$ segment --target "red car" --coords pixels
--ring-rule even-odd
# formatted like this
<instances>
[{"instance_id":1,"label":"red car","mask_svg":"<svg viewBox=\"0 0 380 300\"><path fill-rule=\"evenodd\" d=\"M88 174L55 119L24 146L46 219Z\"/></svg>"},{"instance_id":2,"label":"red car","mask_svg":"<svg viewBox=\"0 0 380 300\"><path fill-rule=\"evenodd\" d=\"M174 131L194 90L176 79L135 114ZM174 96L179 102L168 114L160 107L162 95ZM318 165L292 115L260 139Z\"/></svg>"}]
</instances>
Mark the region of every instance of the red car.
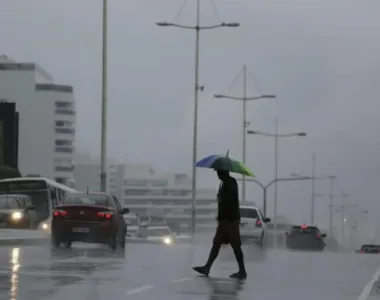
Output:
<instances>
[{"instance_id":1,"label":"red car","mask_svg":"<svg viewBox=\"0 0 380 300\"><path fill-rule=\"evenodd\" d=\"M60 205L55 207L53 213L51 229L51 243L53 248L59 248L62 243L69 249L73 243L78 241L87 243L106 244L114 251L118 248L125 249L125 240L127 228L123 215L129 212L129 208L122 208L116 197L103 193L71 193L63 200Z\"/></svg>"}]
</instances>

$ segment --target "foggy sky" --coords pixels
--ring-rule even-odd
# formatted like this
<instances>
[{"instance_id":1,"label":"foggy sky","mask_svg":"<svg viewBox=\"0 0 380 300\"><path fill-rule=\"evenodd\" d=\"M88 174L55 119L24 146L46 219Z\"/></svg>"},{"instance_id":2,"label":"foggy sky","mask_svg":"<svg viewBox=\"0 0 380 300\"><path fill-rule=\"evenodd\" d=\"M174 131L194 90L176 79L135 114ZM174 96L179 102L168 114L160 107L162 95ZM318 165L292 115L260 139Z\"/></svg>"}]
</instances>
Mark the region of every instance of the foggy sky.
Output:
<instances>
[{"instance_id":1,"label":"foggy sky","mask_svg":"<svg viewBox=\"0 0 380 300\"><path fill-rule=\"evenodd\" d=\"M264 93L276 93L278 100L262 100L248 104L248 118L251 123L250 129L274 132L274 115L279 114L281 133L307 131L307 138L280 139L280 178L296 172L310 176L312 152L317 154L317 175L339 175L335 190L337 197L342 189L351 195L348 201L371 211L369 218L375 218L380 208L378 197L380 140L378 130L380 122L379 85L380 72L379 11L380 5L377 1L317 0L289 1L215 0L222 21L241 22L239 29L222 28L201 33L200 82L206 89L200 94L199 135L199 157L214 153L224 153L229 148L231 156L241 159L242 105L231 100L216 100L211 96L215 93L229 93L235 96L242 96L242 77L228 90L234 78L245 63L250 73L248 80L248 94L253 96ZM135 162L150 162L160 171L191 172L195 32L174 28L159 28L153 23L164 20L193 25L195 21L195 0L189 0L180 18L176 16L183 2L178 0L109 0L109 118L108 155ZM36 62L52 73L57 83L74 85L77 102L77 149L98 155L100 150L101 19L101 1L87 0L76 1L20 0L8 1L2 0L0 14L0 52L20 61ZM295 222L308 221L310 216L311 182L279 184L279 213L283 213ZM274 147L272 138L249 136L247 140L247 163L262 182L269 182L274 176ZM316 198L316 221L323 224L327 221L328 203L328 181L318 181L315 190L325 196ZM214 24L219 22L210 1L202 0L202 24ZM201 186L216 186L217 182L211 171L201 169L198 173ZM261 204L262 194L256 185L249 183L249 198ZM269 197L269 213L273 210L272 188ZM335 200L338 205L341 200L338 196Z\"/></svg>"}]
</instances>

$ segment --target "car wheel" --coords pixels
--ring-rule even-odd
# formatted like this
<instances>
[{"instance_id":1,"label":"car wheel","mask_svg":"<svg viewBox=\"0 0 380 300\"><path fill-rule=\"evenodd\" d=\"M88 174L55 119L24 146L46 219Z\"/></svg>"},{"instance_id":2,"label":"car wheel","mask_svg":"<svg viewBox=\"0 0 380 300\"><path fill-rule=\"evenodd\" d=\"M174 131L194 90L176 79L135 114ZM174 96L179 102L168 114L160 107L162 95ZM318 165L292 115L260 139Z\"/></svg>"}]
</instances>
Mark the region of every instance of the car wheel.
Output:
<instances>
[{"instance_id":1,"label":"car wheel","mask_svg":"<svg viewBox=\"0 0 380 300\"><path fill-rule=\"evenodd\" d=\"M125 249L126 245L126 232L124 232L124 233L120 240L120 245L121 249Z\"/></svg>"},{"instance_id":2,"label":"car wheel","mask_svg":"<svg viewBox=\"0 0 380 300\"><path fill-rule=\"evenodd\" d=\"M51 246L54 248L59 248L61 243L60 242L57 236L56 236L52 234L51 237Z\"/></svg>"},{"instance_id":3,"label":"car wheel","mask_svg":"<svg viewBox=\"0 0 380 300\"><path fill-rule=\"evenodd\" d=\"M265 236L264 231L261 235L259 243L260 248L264 248L265 238Z\"/></svg>"},{"instance_id":4,"label":"car wheel","mask_svg":"<svg viewBox=\"0 0 380 300\"><path fill-rule=\"evenodd\" d=\"M112 250L116 250L117 246L117 234L115 233L113 233L109 240L108 247Z\"/></svg>"}]
</instances>

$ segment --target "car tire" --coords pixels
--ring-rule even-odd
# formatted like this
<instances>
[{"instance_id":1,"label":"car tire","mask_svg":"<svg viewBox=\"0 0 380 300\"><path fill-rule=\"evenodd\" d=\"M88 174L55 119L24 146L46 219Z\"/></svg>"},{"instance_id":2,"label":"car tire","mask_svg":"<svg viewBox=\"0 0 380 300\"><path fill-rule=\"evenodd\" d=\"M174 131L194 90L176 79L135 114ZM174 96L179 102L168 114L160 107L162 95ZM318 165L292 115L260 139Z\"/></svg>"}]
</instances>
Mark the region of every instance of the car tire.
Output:
<instances>
[{"instance_id":1,"label":"car tire","mask_svg":"<svg viewBox=\"0 0 380 300\"><path fill-rule=\"evenodd\" d=\"M59 248L61 243L57 236L56 236L52 234L51 237L51 244L52 248Z\"/></svg>"},{"instance_id":2,"label":"car tire","mask_svg":"<svg viewBox=\"0 0 380 300\"><path fill-rule=\"evenodd\" d=\"M109 240L108 245L109 248L114 251L117 249L117 234L115 233L113 233Z\"/></svg>"},{"instance_id":3,"label":"car tire","mask_svg":"<svg viewBox=\"0 0 380 300\"><path fill-rule=\"evenodd\" d=\"M122 237L121 236L120 245L121 249L122 249L124 250L126 246L126 233L125 231Z\"/></svg>"},{"instance_id":4,"label":"car tire","mask_svg":"<svg viewBox=\"0 0 380 300\"><path fill-rule=\"evenodd\" d=\"M264 231L261 235L259 243L259 247L262 249L264 248L265 244L264 245L265 241L265 236Z\"/></svg>"}]
</instances>

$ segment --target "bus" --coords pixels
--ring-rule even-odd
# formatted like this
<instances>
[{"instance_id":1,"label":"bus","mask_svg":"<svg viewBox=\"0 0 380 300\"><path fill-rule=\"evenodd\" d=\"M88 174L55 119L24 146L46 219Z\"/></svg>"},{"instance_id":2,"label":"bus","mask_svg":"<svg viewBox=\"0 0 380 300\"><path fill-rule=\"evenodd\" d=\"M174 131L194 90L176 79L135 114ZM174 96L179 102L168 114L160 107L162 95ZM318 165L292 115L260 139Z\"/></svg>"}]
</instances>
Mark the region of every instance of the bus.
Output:
<instances>
[{"instance_id":1,"label":"bus","mask_svg":"<svg viewBox=\"0 0 380 300\"><path fill-rule=\"evenodd\" d=\"M60 204L60 203L68 193L78 192L77 191L62 184L56 182L47 178L39 177L21 177L19 178L13 178L0 180L0 195L10 195L15 194L22 195L26 195L30 197L32 204L35 208L38 222L41 229L48 230L50 226L49 221L52 215L54 207Z\"/></svg>"}]
</instances>

